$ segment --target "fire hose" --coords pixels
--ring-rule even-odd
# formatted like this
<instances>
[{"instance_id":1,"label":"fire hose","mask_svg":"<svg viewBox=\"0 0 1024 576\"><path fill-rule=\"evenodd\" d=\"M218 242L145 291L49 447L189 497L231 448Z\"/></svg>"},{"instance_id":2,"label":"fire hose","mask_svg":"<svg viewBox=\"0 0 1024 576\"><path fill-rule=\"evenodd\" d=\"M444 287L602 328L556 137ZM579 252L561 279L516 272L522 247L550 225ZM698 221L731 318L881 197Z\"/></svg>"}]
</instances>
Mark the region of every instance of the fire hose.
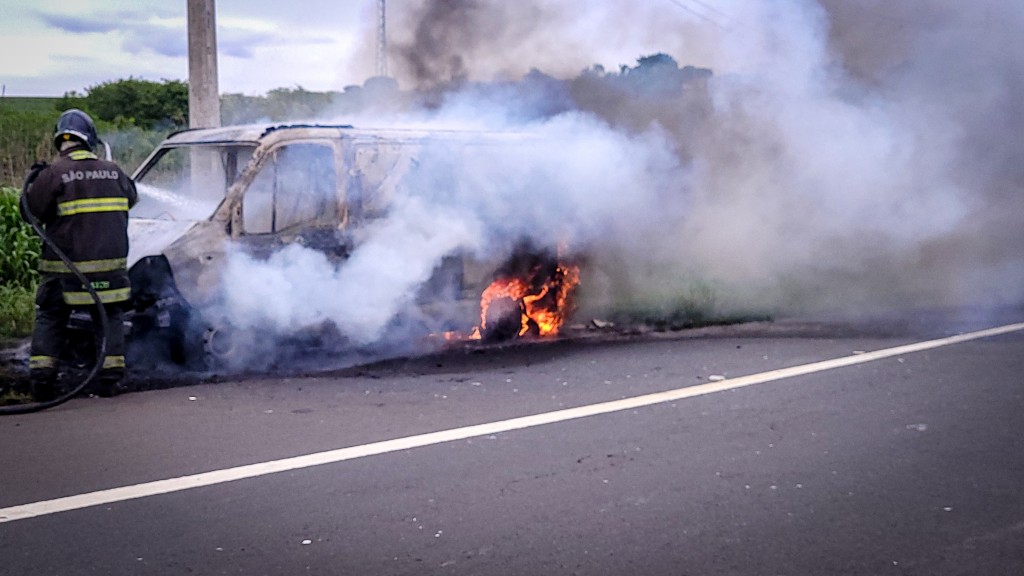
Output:
<instances>
[{"instance_id":1,"label":"fire hose","mask_svg":"<svg viewBox=\"0 0 1024 576\"><path fill-rule=\"evenodd\" d=\"M87 291L95 304L98 313L99 327L96 333L96 358L92 369L80 383L64 394L50 401L32 403L0 407L0 415L26 414L44 410L63 404L80 393L94 380L100 371L106 354L107 344L107 333L109 322L102 300L87 278L80 270L46 233L39 221L27 207L27 190L45 165L34 165L23 186L20 200L22 212L29 223L45 244L51 248Z\"/></svg>"}]
</instances>

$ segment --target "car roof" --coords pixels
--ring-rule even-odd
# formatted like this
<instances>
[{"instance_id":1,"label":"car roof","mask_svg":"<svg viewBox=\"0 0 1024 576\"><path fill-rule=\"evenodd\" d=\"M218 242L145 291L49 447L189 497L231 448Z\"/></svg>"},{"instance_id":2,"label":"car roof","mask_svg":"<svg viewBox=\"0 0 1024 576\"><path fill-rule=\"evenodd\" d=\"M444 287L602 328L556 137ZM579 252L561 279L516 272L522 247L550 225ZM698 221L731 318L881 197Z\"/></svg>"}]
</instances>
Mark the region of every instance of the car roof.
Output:
<instances>
[{"instance_id":1,"label":"car roof","mask_svg":"<svg viewBox=\"0 0 1024 576\"><path fill-rule=\"evenodd\" d=\"M246 143L257 144L269 140L285 140L305 138L357 138L361 137L372 138L386 137L397 139L418 139L430 137L472 138L519 138L527 135L520 132L507 132L472 130L442 127L420 127L357 128L346 124L268 123L208 128L188 129L173 133L166 138L163 145L194 144L237 144Z\"/></svg>"},{"instance_id":2,"label":"car roof","mask_svg":"<svg viewBox=\"0 0 1024 576\"><path fill-rule=\"evenodd\" d=\"M322 133L328 131L336 136L339 130L353 128L349 125L278 124L250 124L246 125L229 126L213 128L195 128L183 130L170 134L164 143L210 143L243 142L257 143L268 135L280 130L311 132L318 132Z\"/></svg>"}]
</instances>

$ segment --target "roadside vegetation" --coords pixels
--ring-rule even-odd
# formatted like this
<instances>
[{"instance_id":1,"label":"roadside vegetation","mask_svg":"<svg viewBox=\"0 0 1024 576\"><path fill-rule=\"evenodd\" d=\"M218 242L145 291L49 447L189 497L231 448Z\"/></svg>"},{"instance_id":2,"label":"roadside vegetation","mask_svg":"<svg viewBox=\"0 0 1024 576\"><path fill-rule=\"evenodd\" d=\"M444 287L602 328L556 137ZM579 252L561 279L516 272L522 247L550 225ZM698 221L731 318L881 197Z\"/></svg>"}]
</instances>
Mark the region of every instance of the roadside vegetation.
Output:
<instances>
[{"instance_id":1,"label":"roadside vegetation","mask_svg":"<svg viewBox=\"0 0 1024 576\"><path fill-rule=\"evenodd\" d=\"M0 241L4 249L0 252L0 338L8 339L27 336L31 332L33 313L33 296L38 277L36 266L40 252L40 240L27 224L22 221L18 209L20 190L3 186L0 190Z\"/></svg>"}]
</instances>

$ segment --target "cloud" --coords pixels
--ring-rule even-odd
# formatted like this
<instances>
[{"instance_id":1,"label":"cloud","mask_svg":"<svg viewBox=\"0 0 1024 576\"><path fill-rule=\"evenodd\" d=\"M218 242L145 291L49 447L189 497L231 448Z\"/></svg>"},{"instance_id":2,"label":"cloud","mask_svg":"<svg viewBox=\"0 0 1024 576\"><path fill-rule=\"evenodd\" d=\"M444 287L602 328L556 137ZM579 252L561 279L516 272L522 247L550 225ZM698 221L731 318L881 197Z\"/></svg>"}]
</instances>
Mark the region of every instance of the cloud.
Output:
<instances>
[{"instance_id":1,"label":"cloud","mask_svg":"<svg viewBox=\"0 0 1024 576\"><path fill-rule=\"evenodd\" d=\"M242 29L224 26L219 28L217 41L218 50L222 55L244 59L253 59L262 49L302 46L325 45L335 41L331 38L323 36L297 35L287 34L281 31L273 31Z\"/></svg>"},{"instance_id":2,"label":"cloud","mask_svg":"<svg viewBox=\"0 0 1024 576\"><path fill-rule=\"evenodd\" d=\"M114 31L121 29L122 24L110 18L99 16L90 16L86 17L55 14L41 14L43 21L49 26L68 33L77 34L104 33Z\"/></svg>"},{"instance_id":3,"label":"cloud","mask_svg":"<svg viewBox=\"0 0 1024 576\"><path fill-rule=\"evenodd\" d=\"M49 13L39 13L45 25L63 32L77 35L114 33L124 37L121 46L126 54L137 55L153 54L170 58L188 58L188 41L183 14L168 11L112 10L95 12L87 15L73 15ZM244 59L253 59L263 49L287 46L321 45L331 43L333 39L322 34L299 34L290 32L275 21L248 17L226 17L218 20L217 40L219 53L223 56Z\"/></svg>"},{"instance_id":4,"label":"cloud","mask_svg":"<svg viewBox=\"0 0 1024 576\"><path fill-rule=\"evenodd\" d=\"M186 77L187 73L187 10L184 2L159 2L155 0L80 0L73 2L38 0L31 2L8 2L0 12L0 43L16 48L5 52L22 54L19 58L0 61L0 69L9 95L59 95L66 91L130 76L153 79ZM329 90L364 81L368 67L359 67L362 57L354 54L355 32L370 23L376 3L371 0L340 2L325 0L298 0L288 3L245 2L226 0L217 2L218 41L220 52L221 88L227 92L263 93L278 87L300 84L313 90ZM83 71L67 65L70 53L80 53L89 60ZM254 63L258 63L259 74L253 74Z\"/></svg>"},{"instance_id":5,"label":"cloud","mask_svg":"<svg viewBox=\"0 0 1024 576\"><path fill-rule=\"evenodd\" d=\"M75 35L98 34L113 34L121 38L121 48L126 54L137 55L153 54L173 58L186 58L188 54L187 47L187 39L183 29L183 19L179 17L162 17L158 14L131 10L101 11L86 15L73 15L46 13L40 13L41 20L49 27L57 29L61 32Z\"/></svg>"},{"instance_id":6,"label":"cloud","mask_svg":"<svg viewBox=\"0 0 1024 576\"><path fill-rule=\"evenodd\" d=\"M173 58L187 58L188 54L187 40L180 31L157 26L143 25L130 30L122 43L122 48L126 53L137 55L153 54Z\"/></svg>"},{"instance_id":7,"label":"cloud","mask_svg":"<svg viewBox=\"0 0 1024 576\"><path fill-rule=\"evenodd\" d=\"M217 40L219 53L231 57L245 59L253 58L257 50L264 47L272 46L278 42L274 35L260 32L228 30L220 30Z\"/></svg>"}]
</instances>

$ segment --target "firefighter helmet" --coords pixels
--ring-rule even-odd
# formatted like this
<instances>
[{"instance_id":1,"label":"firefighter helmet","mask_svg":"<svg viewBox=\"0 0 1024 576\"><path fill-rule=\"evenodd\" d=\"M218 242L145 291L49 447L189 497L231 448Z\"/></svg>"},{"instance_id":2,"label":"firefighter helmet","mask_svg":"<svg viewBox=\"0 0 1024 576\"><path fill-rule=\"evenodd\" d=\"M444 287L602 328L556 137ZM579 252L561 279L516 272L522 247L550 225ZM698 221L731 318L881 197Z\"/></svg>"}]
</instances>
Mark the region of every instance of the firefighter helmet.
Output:
<instances>
[{"instance_id":1,"label":"firefighter helmet","mask_svg":"<svg viewBox=\"0 0 1024 576\"><path fill-rule=\"evenodd\" d=\"M54 138L54 146L59 150L63 143L73 138L85 144L91 149L95 148L98 143L98 138L95 126L92 119L83 111L76 109L69 109L61 114L57 122Z\"/></svg>"}]
</instances>

